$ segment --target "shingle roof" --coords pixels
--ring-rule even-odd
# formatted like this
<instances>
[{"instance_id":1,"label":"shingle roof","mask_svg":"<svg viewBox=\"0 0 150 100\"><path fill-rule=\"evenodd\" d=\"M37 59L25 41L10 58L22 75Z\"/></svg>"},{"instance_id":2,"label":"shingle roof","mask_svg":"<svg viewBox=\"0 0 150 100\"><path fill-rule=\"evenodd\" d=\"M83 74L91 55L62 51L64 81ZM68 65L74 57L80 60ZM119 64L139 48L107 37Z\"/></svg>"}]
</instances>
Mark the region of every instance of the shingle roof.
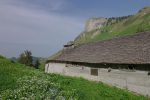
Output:
<instances>
[{"instance_id":1,"label":"shingle roof","mask_svg":"<svg viewBox=\"0 0 150 100\"><path fill-rule=\"evenodd\" d=\"M93 43L86 44L78 46L73 49L69 49L64 51L61 55L54 60L52 61L60 61L75 62L94 63L111 63L130 64L150 64L150 32L142 32L144 33L139 33L135 35L131 36L128 36L120 38L116 38L109 40L102 41Z\"/></svg>"}]
</instances>

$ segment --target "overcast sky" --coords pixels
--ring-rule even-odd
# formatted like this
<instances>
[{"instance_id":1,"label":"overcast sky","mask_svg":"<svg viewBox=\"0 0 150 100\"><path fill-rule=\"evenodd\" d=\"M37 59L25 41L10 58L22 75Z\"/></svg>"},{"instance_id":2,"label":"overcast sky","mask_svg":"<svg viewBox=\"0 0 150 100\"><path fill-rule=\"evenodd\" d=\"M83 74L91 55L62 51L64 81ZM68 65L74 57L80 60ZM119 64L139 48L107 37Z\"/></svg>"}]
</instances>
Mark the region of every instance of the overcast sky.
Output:
<instances>
[{"instance_id":1,"label":"overcast sky","mask_svg":"<svg viewBox=\"0 0 150 100\"><path fill-rule=\"evenodd\" d=\"M146 6L150 6L150 0L0 0L0 54L1 54L8 57L16 56L17 57L23 51L27 49L32 51L32 52L34 56L43 57L48 57L56 52L62 48L63 44L67 43L68 41L72 40L77 36L84 30L84 24L87 19L91 17L105 17L120 16L134 14L140 9Z\"/></svg>"}]
</instances>

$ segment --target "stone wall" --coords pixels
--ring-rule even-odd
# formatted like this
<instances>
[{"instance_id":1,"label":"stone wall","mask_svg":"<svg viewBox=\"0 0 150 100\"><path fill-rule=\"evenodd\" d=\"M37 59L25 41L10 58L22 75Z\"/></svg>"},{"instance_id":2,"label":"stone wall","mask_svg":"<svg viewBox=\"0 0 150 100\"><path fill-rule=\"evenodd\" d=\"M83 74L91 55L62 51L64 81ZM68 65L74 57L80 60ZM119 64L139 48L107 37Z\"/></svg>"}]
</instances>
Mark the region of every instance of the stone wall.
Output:
<instances>
[{"instance_id":1,"label":"stone wall","mask_svg":"<svg viewBox=\"0 0 150 100\"><path fill-rule=\"evenodd\" d=\"M54 63L48 63L50 64L46 64L45 68L45 72L50 73L58 73L63 75L72 76L82 77L89 80L100 81L105 83L111 85L121 88L124 88L129 90L143 95L147 95L150 96L150 76L147 75L148 72L144 71L133 71L123 70L111 69L111 72L108 72L108 69L102 68L98 68L98 76L95 76L91 75L91 69L90 67L75 65L68 64Z\"/></svg>"},{"instance_id":2,"label":"stone wall","mask_svg":"<svg viewBox=\"0 0 150 100\"><path fill-rule=\"evenodd\" d=\"M51 73L64 74L64 72L66 64L56 63L49 63L45 65L45 72L47 73Z\"/></svg>"}]
</instances>

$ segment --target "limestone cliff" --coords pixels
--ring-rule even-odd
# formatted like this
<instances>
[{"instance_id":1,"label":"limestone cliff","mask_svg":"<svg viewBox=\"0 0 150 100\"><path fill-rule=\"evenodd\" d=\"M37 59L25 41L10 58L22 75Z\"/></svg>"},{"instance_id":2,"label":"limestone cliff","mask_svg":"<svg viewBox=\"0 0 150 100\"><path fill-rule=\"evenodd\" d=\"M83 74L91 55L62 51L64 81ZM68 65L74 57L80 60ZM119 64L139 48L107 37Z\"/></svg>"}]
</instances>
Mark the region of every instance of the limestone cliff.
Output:
<instances>
[{"instance_id":1,"label":"limestone cliff","mask_svg":"<svg viewBox=\"0 0 150 100\"><path fill-rule=\"evenodd\" d=\"M85 28L83 32L77 37L76 36L75 42L77 42L81 40L85 41L84 40L84 39L91 38L92 38L101 31L101 28L107 24L108 19L106 18L98 17L100 18L90 18L90 19L86 21L85 26Z\"/></svg>"},{"instance_id":2,"label":"limestone cliff","mask_svg":"<svg viewBox=\"0 0 150 100\"><path fill-rule=\"evenodd\" d=\"M96 29L100 29L107 21L107 19L105 18L90 18L86 23L85 28L85 32L89 32Z\"/></svg>"}]
</instances>

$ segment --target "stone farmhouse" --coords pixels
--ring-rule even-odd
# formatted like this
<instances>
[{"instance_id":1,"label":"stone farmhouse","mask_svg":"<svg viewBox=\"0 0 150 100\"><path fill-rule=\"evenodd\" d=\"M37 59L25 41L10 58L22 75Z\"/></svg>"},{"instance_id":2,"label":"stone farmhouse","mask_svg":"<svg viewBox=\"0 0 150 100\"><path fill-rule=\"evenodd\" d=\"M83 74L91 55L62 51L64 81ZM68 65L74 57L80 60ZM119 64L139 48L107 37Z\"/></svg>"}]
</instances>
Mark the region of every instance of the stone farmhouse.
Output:
<instances>
[{"instance_id":1,"label":"stone farmhouse","mask_svg":"<svg viewBox=\"0 0 150 100\"><path fill-rule=\"evenodd\" d=\"M118 38L111 39L93 43L83 44L78 46L74 46L72 43L67 45L65 45L65 49L64 49L62 54L54 59L53 60L49 60L45 66L45 72L48 73L56 73L64 75L72 76L81 77L85 78L89 80L100 81L110 85L122 88L125 88L131 91L141 94L150 96L150 43L150 32L145 32L141 33L138 33L135 35Z\"/></svg>"}]
</instances>

